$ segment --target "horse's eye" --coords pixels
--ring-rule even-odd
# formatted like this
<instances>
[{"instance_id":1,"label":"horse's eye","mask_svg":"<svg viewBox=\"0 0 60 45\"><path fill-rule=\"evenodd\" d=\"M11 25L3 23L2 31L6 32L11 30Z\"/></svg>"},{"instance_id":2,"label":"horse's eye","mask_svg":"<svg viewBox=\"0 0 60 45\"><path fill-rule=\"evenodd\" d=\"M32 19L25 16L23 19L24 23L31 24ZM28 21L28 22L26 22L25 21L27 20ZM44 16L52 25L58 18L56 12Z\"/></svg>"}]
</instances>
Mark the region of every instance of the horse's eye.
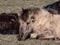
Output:
<instances>
[{"instance_id":1,"label":"horse's eye","mask_svg":"<svg viewBox=\"0 0 60 45\"><path fill-rule=\"evenodd\" d=\"M32 15L31 19L34 24L35 21L35 17L33 16Z\"/></svg>"},{"instance_id":2,"label":"horse's eye","mask_svg":"<svg viewBox=\"0 0 60 45\"><path fill-rule=\"evenodd\" d=\"M33 17L32 15L31 19L35 19L34 15Z\"/></svg>"}]
</instances>

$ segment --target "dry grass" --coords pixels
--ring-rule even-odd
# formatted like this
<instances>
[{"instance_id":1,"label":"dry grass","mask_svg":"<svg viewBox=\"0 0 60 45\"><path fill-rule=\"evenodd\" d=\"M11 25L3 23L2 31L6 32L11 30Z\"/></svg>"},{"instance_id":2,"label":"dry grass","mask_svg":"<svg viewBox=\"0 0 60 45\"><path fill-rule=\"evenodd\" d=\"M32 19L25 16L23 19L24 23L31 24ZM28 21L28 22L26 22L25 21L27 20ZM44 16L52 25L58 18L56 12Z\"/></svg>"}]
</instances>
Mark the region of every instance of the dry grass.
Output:
<instances>
[{"instance_id":1,"label":"dry grass","mask_svg":"<svg viewBox=\"0 0 60 45\"><path fill-rule=\"evenodd\" d=\"M5 12L17 12L17 13L22 9L20 8L24 8L32 6L36 6L41 8L42 6L47 5L50 3L52 3L58 0L0 0L0 13ZM0 33L0 45L59 45L60 43L60 41L56 41L48 40L49 41L45 40L41 40L29 39L25 41L18 41L17 39L17 35L7 35L9 34L5 35L1 35Z\"/></svg>"},{"instance_id":2,"label":"dry grass","mask_svg":"<svg viewBox=\"0 0 60 45\"><path fill-rule=\"evenodd\" d=\"M24 8L32 6L43 7L41 6L48 5L50 3L52 3L58 0L49 0L51 1L47 0L0 0L0 13L3 12L18 12L22 9L20 8Z\"/></svg>"}]
</instances>

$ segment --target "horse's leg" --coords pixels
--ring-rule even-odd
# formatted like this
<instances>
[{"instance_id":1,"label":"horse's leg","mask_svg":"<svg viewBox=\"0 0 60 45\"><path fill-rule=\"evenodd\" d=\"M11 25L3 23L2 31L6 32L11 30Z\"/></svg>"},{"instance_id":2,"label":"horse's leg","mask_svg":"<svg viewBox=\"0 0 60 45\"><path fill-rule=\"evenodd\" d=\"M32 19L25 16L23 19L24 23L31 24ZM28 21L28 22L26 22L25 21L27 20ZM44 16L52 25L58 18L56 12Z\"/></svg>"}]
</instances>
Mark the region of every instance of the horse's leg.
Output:
<instances>
[{"instance_id":1,"label":"horse's leg","mask_svg":"<svg viewBox=\"0 0 60 45\"><path fill-rule=\"evenodd\" d=\"M26 31L23 36L22 39L23 40L27 40L25 39L29 38L30 35L32 31L32 29L28 24L26 27Z\"/></svg>"},{"instance_id":2,"label":"horse's leg","mask_svg":"<svg viewBox=\"0 0 60 45\"><path fill-rule=\"evenodd\" d=\"M23 25L21 24L23 24L22 20L19 20L20 26L19 24L19 29L18 40L21 40L23 35Z\"/></svg>"}]
</instances>

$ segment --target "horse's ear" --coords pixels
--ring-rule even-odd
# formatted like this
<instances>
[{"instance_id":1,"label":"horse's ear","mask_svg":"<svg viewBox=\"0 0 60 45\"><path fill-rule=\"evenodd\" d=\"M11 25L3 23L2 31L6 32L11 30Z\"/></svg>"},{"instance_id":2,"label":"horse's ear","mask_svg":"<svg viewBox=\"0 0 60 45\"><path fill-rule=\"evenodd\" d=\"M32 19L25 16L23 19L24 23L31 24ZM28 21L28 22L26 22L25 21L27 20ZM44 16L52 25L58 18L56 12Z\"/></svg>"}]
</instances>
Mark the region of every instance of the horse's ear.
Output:
<instances>
[{"instance_id":1,"label":"horse's ear","mask_svg":"<svg viewBox=\"0 0 60 45\"><path fill-rule=\"evenodd\" d=\"M24 10L24 8L21 9Z\"/></svg>"}]
</instances>

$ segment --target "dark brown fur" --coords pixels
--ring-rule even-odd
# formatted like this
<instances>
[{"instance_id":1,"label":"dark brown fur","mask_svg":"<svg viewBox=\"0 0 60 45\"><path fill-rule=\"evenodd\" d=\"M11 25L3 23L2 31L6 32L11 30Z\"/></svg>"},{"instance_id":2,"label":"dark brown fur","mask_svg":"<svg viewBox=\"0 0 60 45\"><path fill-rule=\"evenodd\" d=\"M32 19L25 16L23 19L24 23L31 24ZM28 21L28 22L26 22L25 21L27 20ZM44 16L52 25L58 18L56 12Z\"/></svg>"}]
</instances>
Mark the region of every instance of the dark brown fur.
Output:
<instances>
[{"instance_id":1,"label":"dark brown fur","mask_svg":"<svg viewBox=\"0 0 60 45\"><path fill-rule=\"evenodd\" d=\"M51 4L47 4L49 5L42 7L47 10L52 14L60 14L60 1L58 1L56 2Z\"/></svg>"},{"instance_id":2,"label":"dark brown fur","mask_svg":"<svg viewBox=\"0 0 60 45\"><path fill-rule=\"evenodd\" d=\"M19 23L18 18L18 14L14 13L1 13L0 16L0 29L3 30L9 30L7 29L11 30L9 29L14 30L18 30L19 28Z\"/></svg>"}]
</instances>

